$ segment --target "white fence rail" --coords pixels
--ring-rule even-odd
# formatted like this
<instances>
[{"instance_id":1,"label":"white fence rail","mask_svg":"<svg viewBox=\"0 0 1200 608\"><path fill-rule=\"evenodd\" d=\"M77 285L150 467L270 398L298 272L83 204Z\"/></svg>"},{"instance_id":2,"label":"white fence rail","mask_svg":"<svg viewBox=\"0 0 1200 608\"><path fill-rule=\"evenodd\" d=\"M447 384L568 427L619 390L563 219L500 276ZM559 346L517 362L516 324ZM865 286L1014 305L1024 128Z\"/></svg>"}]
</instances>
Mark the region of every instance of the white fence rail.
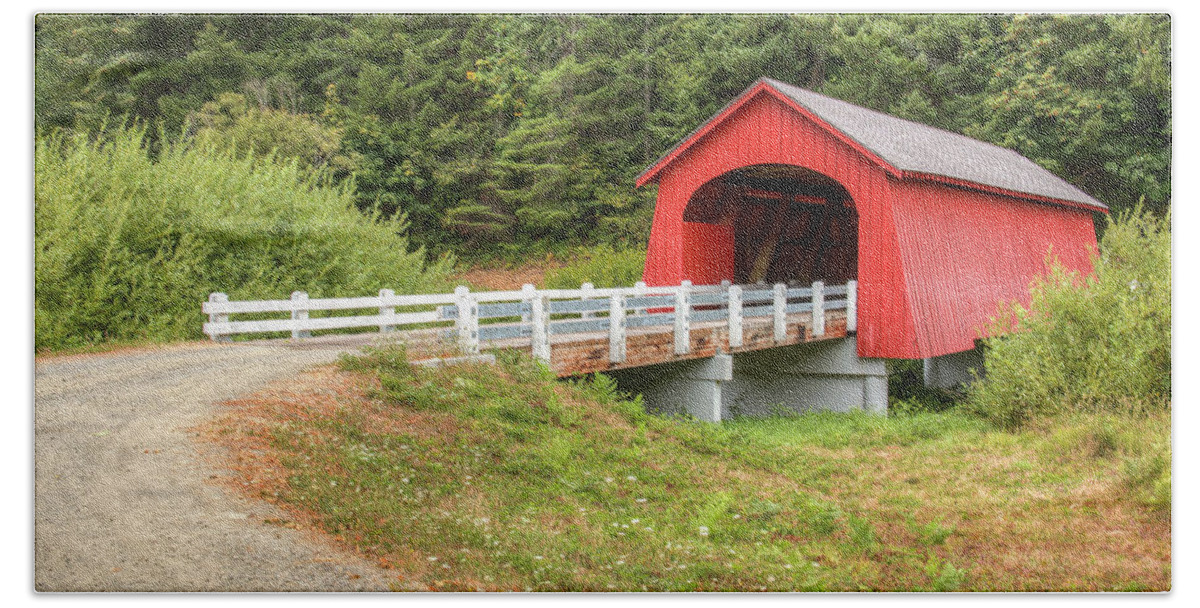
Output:
<instances>
[{"instance_id":1,"label":"white fence rail","mask_svg":"<svg viewBox=\"0 0 1200 608\"><path fill-rule=\"evenodd\" d=\"M626 330L634 328L671 327L676 355L689 353L691 329L695 323L727 322L731 349L742 346L743 319L771 317L776 343L785 341L787 314L812 312L811 332L816 336L824 335L826 310L845 309L848 333L856 330L857 282L829 287L818 281L810 287L723 284L696 286L685 280L680 285L648 287L642 282L630 288L595 288L586 283L579 289L537 290L531 284L518 291L471 292L465 287L458 287L453 294L397 295L386 289L371 297L310 299L305 292L294 292L289 300L229 301L224 293L213 293L201 308L209 317L203 332L218 341L230 340L232 335L289 332L294 339L309 337L313 331L376 327L379 332L438 326L467 353L478 353L481 344L505 340L529 341L534 357L549 362L551 335L608 332L612 363L625 361ZM287 318L231 320L231 315L263 315L269 313L289 313ZM348 311L352 314L309 316L311 312Z\"/></svg>"}]
</instances>

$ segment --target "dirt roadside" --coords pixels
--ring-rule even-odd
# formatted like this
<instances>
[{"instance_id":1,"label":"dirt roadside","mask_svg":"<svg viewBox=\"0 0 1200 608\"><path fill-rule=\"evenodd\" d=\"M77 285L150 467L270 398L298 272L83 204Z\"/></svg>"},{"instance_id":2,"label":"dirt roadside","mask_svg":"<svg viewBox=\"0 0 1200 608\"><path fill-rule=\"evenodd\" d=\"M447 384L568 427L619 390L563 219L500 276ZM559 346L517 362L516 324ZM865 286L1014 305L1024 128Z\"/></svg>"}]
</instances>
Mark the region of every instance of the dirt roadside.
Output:
<instances>
[{"instance_id":1,"label":"dirt roadside","mask_svg":"<svg viewBox=\"0 0 1200 608\"><path fill-rule=\"evenodd\" d=\"M310 533L263 523L281 516L272 506L242 498L210 481L223 472L201 457L190 430L217 413L216 404L293 376L308 367L335 361L340 352L357 349L363 342L315 340L309 344L255 343L224 345L190 344L151 350L42 359L35 363L35 590L44 591L386 591L396 578L369 562L343 552Z\"/></svg>"}]
</instances>

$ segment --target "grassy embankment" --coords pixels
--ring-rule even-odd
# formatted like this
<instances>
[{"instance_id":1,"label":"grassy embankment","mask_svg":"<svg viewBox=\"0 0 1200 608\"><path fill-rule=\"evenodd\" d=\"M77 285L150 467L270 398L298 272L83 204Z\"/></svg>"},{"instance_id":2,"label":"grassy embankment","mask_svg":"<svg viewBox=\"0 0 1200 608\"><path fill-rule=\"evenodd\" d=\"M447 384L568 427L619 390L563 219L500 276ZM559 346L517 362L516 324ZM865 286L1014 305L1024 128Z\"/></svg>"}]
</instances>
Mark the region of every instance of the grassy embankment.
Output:
<instances>
[{"instance_id":1,"label":"grassy embankment","mask_svg":"<svg viewBox=\"0 0 1200 608\"><path fill-rule=\"evenodd\" d=\"M239 487L282 506L292 519L278 524L315 526L403 577L433 589L636 590L1164 590L1171 582L1170 269L1169 219L1135 214L1108 226L1093 276L1079 277L1058 270L1034 286L1032 307L1009 309L1018 330L988 341L987 374L959 403L939 395L896 390L890 418L829 414L707 425L650 416L603 377L573 384L555 382L549 373L514 354L497 368L410 369L402 351L380 351L308 377L302 385L237 401L213 432L233 452ZM546 278L568 285L638 268L633 255L599 251Z\"/></svg>"},{"instance_id":2,"label":"grassy embankment","mask_svg":"<svg viewBox=\"0 0 1200 608\"><path fill-rule=\"evenodd\" d=\"M229 414L213 426L214 437L232 450L238 487L285 508L288 526L312 526L396 572L397 579L439 590L1155 590L1170 588L1170 510L1152 492L1155 466L1169 465L1169 414L1121 418L1089 415L1009 432L956 412L877 418L860 415L821 415L709 425L647 416L638 402L622 399L605 378L565 385L525 360L441 370L409 369L402 352L382 351L309 376L300 384L233 402Z\"/></svg>"}]
</instances>

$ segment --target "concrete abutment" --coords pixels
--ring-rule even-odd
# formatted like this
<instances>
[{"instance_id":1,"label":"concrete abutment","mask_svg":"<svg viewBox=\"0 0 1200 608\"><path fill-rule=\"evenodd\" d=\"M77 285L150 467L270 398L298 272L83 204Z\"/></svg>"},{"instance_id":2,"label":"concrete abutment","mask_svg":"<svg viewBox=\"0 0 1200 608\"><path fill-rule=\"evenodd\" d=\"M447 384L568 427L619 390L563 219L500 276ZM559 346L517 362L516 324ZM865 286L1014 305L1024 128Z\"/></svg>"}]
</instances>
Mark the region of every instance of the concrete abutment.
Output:
<instances>
[{"instance_id":1,"label":"concrete abutment","mask_svg":"<svg viewBox=\"0 0 1200 608\"><path fill-rule=\"evenodd\" d=\"M648 410L665 415L686 414L706 422L716 422L736 416L767 416L776 414L821 411L845 412L861 410L883 415L887 410L887 377L884 359L859 359L854 336L742 353L719 354L712 357L610 372L622 390L641 393Z\"/></svg>"}]
</instances>

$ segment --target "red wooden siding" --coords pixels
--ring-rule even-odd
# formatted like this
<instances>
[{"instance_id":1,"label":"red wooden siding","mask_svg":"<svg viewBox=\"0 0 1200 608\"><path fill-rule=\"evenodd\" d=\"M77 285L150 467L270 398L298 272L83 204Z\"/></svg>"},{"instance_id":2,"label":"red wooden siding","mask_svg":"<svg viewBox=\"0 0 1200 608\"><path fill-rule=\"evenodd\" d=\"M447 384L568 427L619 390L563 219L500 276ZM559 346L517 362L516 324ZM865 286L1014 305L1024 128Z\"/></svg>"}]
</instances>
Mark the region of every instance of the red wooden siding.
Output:
<instances>
[{"instance_id":1,"label":"red wooden siding","mask_svg":"<svg viewBox=\"0 0 1200 608\"><path fill-rule=\"evenodd\" d=\"M1044 204L965 189L950 188L928 181L891 181L894 218L910 309L917 329L915 350L909 357L936 356L970 349L986 323L995 316L999 302L1029 303L1029 287L1032 277L1045 274L1048 251L1070 269L1091 273L1090 253L1097 247L1091 211Z\"/></svg>"},{"instance_id":2,"label":"red wooden siding","mask_svg":"<svg viewBox=\"0 0 1200 608\"><path fill-rule=\"evenodd\" d=\"M732 226L689 222L682 222L683 241L686 245L683 254L682 277L691 280L698 285L719 283L723 280L731 279L734 273L734 232Z\"/></svg>"},{"instance_id":3,"label":"red wooden siding","mask_svg":"<svg viewBox=\"0 0 1200 608\"><path fill-rule=\"evenodd\" d=\"M916 350L915 330L909 309L891 207L890 187L885 170L764 88L736 108L722 121L712 125L693 145L685 147L656 176L659 188L644 277L648 285L676 284L684 278L700 284L734 278L732 231L723 226L683 222L683 212L692 194L710 180L735 169L758 164L789 164L814 170L838 181L849 193L859 214L859 245L858 268L859 296L858 346L861 357L911 357Z\"/></svg>"}]
</instances>

